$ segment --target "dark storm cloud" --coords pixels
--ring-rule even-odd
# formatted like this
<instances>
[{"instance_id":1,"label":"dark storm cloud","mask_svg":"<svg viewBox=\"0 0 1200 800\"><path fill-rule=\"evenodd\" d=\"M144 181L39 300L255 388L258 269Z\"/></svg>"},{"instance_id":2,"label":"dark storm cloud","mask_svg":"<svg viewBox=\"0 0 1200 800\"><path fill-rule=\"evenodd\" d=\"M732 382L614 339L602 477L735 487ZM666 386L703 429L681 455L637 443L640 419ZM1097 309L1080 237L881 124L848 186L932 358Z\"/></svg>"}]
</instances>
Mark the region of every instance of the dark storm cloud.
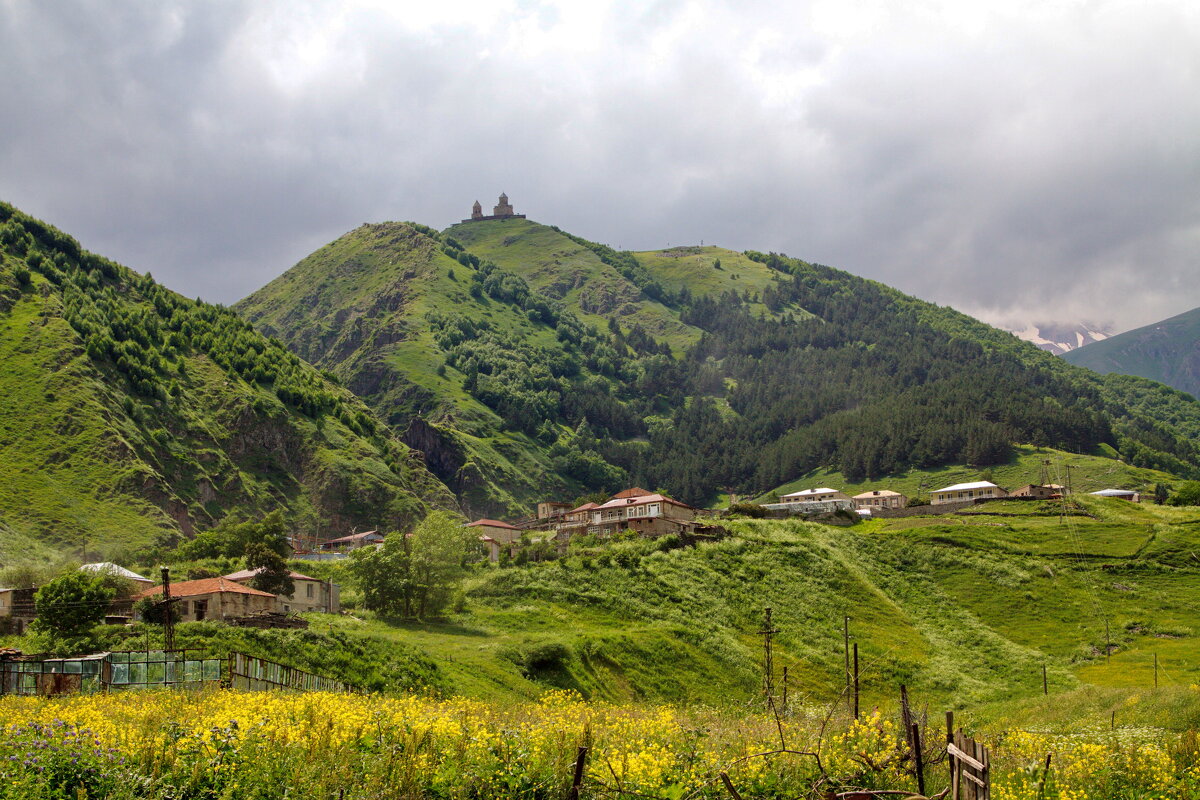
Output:
<instances>
[{"instance_id":1,"label":"dark storm cloud","mask_svg":"<svg viewBox=\"0 0 1200 800\"><path fill-rule=\"evenodd\" d=\"M1200 304L1193 276L1200 234L1200 23L1184 3L912 7L899 16L888 5L810 4L782 13L775 5L665 2L607 8L591 4L487 3L445 11L422 4L162 3L41 3L0 0L0 102L6 110L0 137L0 196L74 233L89 247L145 271L184 293L229 302L253 290L314 248L366 220L413 219L440 227L458 220L476 197L488 206L502 189L532 218L629 249L699 241L788 253L841 267L992 319L1087 319L1133 326Z\"/></svg>"}]
</instances>

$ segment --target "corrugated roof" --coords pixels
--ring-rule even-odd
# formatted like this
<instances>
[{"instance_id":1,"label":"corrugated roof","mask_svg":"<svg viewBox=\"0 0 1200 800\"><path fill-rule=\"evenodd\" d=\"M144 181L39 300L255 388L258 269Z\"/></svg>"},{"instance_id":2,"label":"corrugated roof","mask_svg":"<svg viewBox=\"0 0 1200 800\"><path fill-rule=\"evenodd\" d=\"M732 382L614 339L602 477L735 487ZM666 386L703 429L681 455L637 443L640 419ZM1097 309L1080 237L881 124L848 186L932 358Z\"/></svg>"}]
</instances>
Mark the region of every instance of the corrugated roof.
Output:
<instances>
[{"instance_id":1,"label":"corrugated roof","mask_svg":"<svg viewBox=\"0 0 1200 800\"><path fill-rule=\"evenodd\" d=\"M1137 492L1133 490L1121 489L1106 489L1092 492L1090 494L1094 495L1110 497L1135 495Z\"/></svg>"},{"instance_id":2,"label":"corrugated roof","mask_svg":"<svg viewBox=\"0 0 1200 800\"><path fill-rule=\"evenodd\" d=\"M270 597L276 597L273 594L254 589L222 577L171 583L171 597L185 597L224 592ZM144 597L156 594L162 594L162 586L158 585L139 593L137 597Z\"/></svg>"},{"instance_id":3,"label":"corrugated roof","mask_svg":"<svg viewBox=\"0 0 1200 800\"><path fill-rule=\"evenodd\" d=\"M521 530L518 528L505 522L484 518L486 519L480 519L467 524L467 527L487 526L513 530Z\"/></svg>"},{"instance_id":4,"label":"corrugated roof","mask_svg":"<svg viewBox=\"0 0 1200 800\"><path fill-rule=\"evenodd\" d=\"M986 481L977 481L952 485L941 489L935 490L935 492L958 491L988 488L1000 488L993 483Z\"/></svg>"},{"instance_id":5,"label":"corrugated roof","mask_svg":"<svg viewBox=\"0 0 1200 800\"><path fill-rule=\"evenodd\" d=\"M356 541L364 539L369 536L380 535L377 531L373 530L360 533L357 533L325 541L320 544L324 545Z\"/></svg>"},{"instance_id":6,"label":"corrugated roof","mask_svg":"<svg viewBox=\"0 0 1200 800\"><path fill-rule=\"evenodd\" d=\"M822 488L818 488L799 491L784 495L781 497L796 497L823 494L836 493L839 491L831 488L824 487Z\"/></svg>"},{"instance_id":7,"label":"corrugated roof","mask_svg":"<svg viewBox=\"0 0 1200 800\"><path fill-rule=\"evenodd\" d=\"M239 581L246 580L254 577L266 569L264 567L260 567L253 570L245 569L223 576L226 580ZM297 572L289 570L289 577L295 580L320 580Z\"/></svg>"},{"instance_id":8,"label":"corrugated roof","mask_svg":"<svg viewBox=\"0 0 1200 800\"><path fill-rule=\"evenodd\" d=\"M149 583L154 583L151 579L145 577L112 562L96 562L94 563L84 564L79 567L80 570L98 574L105 573L114 575L131 580Z\"/></svg>"}]
</instances>

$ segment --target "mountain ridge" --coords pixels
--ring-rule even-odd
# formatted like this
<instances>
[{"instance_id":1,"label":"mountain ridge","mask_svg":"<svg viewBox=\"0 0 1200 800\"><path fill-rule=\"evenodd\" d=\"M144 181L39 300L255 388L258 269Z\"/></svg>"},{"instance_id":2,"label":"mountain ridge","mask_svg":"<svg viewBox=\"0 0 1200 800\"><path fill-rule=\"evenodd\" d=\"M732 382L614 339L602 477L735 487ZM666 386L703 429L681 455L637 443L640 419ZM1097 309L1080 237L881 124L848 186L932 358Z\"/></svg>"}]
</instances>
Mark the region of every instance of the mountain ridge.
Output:
<instances>
[{"instance_id":1,"label":"mountain ridge","mask_svg":"<svg viewBox=\"0 0 1200 800\"><path fill-rule=\"evenodd\" d=\"M81 248L73 238L5 204L0 204L0 443L5 480L0 482L0 518L8 532L2 562L21 552L45 554L44 546L112 558L130 550L167 544L233 515L259 514L284 506L291 524L312 535L375 523L398 526L422 516L428 505L454 506L454 499L357 398L222 307L183 298L153 280Z\"/></svg>"},{"instance_id":2,"label":"mountain ridge","mask_svg":"<svg viewBox=\"0 0 1200 800\"><path fill-rule=\"evenodd\" d=\"M1200 395L1200 307L1145 326L1113 336L1101 342L1090 344L1064 355L1067 362L1103 373L1119 373L1133 375L1157 381L1195 397Z\"/></svg>"},{"instance_id":3,"label":"mountain ridge","mask_svg":"<svg viewBox=\"0 0 1200 800\"><path fill-rule=\"evenodd\" d=\"M324 347L316 362L356 388L378 378L356 366L373 358L407 387L394 403L382 392L367 391L367 402L421 448L441 478L480 512L520 514L535 498L571 497L632 483L660 488L699 505L727 488L763 491L826 464L853 478L957 460L983 466L1008 457L1015 442L1087 452L1104 445L1136 465L1194 475L1200 458L1191 436L1200 429L1200 407L1156 385L1100 378L976 320L844 272L778 254L705 247L636 253L619 251L528 219L459 222L442 232L403 222L424 238L419 257L391 248L370 225L340 237L235 306L239 313L302 353L311 331L360 324L406 332L382 350ZM385 273L406 306L338 283L364 257ZM321 287L321 297L299 296L300 285ZM1170 417L1179 430L1156 421Z\"/></svg>"}]
</instances>

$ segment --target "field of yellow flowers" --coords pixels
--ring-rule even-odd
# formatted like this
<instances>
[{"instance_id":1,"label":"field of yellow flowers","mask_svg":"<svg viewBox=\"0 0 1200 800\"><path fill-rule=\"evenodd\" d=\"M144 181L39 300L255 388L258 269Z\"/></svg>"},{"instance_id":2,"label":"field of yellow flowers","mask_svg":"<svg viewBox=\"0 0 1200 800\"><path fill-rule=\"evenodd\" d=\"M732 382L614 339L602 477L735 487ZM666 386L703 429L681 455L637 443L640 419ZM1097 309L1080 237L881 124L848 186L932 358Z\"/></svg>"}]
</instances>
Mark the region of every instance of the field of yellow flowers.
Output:
<instances>
[{"instance_id":1,"label":"field of yellow flowers","mask_svg":"<svg viewBox=\"0 0 1200 800\"><path fill-rule=\"evenodd\" d=\"M554 692L535 702L499 705L470 700L328 694L248 693L217 690L198 692L153 691L47 699L0 697L0 798L39 800L46 798L246 798L565 798L579 746L590 748L581 798L729 798L719 776L723 771L744 798L816 796L853 787L916 789L897 723L875 711L857 722L828 716L825 709L807 708L776 717L758 712L589 703L570 693ZM1129 730L1072 737L1014 731L992 739L996 800L1200 797L1196 739L1193 735ZM930 793L945 785L945 766L934 763L928 770ZM1049 780L1040 784L1046 754L1054 754ZM928 755L937 762L937 744Z\"/></svg>"}]
</instances>

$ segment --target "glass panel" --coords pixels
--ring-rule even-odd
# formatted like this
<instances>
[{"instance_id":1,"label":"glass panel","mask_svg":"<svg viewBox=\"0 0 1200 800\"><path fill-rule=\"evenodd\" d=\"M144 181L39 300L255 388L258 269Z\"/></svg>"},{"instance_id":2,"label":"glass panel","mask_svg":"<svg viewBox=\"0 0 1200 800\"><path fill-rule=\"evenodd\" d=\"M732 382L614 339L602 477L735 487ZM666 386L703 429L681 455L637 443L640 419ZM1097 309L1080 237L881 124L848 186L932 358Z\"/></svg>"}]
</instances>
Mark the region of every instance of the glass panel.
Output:
<instances>
[{"instance_id":1,"label":"glass panel","mask_svg":"<svg viewBox=\"0 0 1200 800\"><path fill-rule=\"evenodd\" d=\"M111 669L111 683L116 684L125 684L129 682L129 665L126 663L113 663Z\"/></svg>"},{"instance_id":2,"label":"glass panel","mask_svg":"<svg viewBox=\"0 0 1200 800\"><path fill-rule=\"evenodd\" d=\"M146 682L146 664L129 664L130 672L129 682L134 683L141 684Z\"/></svg>"},{"instance_id":3,"label":"glass panel","mask_svg":"<svg viewBox=\"0 0 1200 800\"><path fill-rule=\"evenodd\" d=\"M208 660L203 662L203 676L204 680L219 680L221 676L221 668L219 659Z\"/></svg>"},{"instance_id":4,"label":"glass panel","mask_svg":"<svg viewBox=\"0 0 1200 800\"><path fill-rule=\"evenodd\" d=\"M115 652L110 654L109 659L110 663L115 664L123 664L128 663L130 654L126 652Z\"/></svg>"},{"instance_id":5,"label":"glass panel","mask_svg":"<svg viewBox=\"0 0 1200 800\"><path fill-rule=\"evenodd\" d=\"M69 674L82 674L82 662L78 661L68 661L63 663L63 672Z\"/></svg>"},{"instance_id":6,"label":"glass panel","mask_svg":"<svg viewBox=\"0 0 1200 800\"><path fill-rule=\"evenodd\" d=\"M161 662L156 662L147 665L146 680L149 683L163 683L165 679L165 664Z\"/></svg>"}]
</instances>

